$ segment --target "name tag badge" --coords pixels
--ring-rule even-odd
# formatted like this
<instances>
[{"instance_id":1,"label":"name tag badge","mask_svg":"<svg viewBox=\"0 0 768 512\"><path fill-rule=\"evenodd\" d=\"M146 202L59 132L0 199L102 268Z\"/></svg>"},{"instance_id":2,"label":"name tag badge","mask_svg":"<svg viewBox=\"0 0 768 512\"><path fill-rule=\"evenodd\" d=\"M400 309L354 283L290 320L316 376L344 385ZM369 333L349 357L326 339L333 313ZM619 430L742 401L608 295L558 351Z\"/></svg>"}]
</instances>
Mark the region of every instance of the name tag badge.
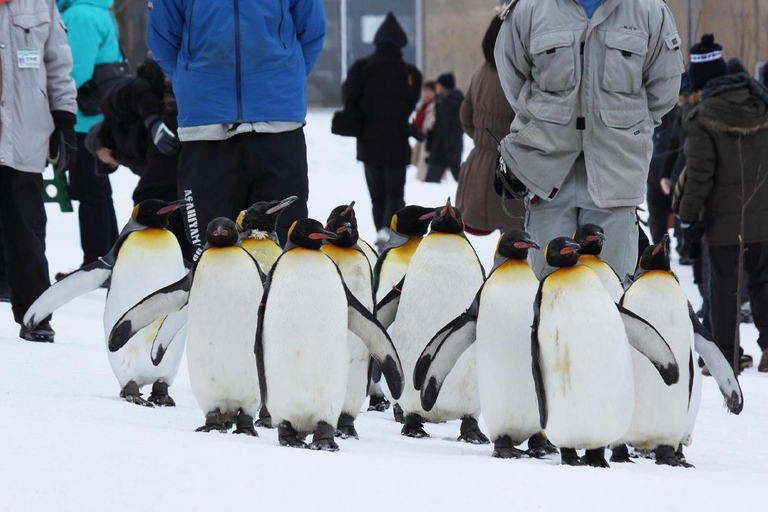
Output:
<instances>
[{"instance_id":1,"label":"name tag badge","mask_svg":"<svg viewBox=\"0 0 768 512\"><path fill-rule=\"evenodd\" d=\"M23 69L36 69L40 68L41 62L41 58L40 51L34 50L19 50L17 53L17 62L18 68Z\"/></svg>"}]
</instances>

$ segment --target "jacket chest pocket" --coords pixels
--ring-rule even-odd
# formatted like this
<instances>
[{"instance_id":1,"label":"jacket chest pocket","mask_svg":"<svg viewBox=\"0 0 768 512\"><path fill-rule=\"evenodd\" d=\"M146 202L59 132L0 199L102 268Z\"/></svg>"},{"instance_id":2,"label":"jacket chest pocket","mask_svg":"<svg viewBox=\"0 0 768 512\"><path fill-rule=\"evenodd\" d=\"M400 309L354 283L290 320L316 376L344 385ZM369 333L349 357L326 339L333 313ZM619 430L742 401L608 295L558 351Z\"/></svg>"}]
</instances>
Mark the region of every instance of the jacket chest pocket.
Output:
<instances>
[{"instance_id":1,"label":"jacket chest pocket","mask_svg":"<svg viewBox=\"0 0 768 512\"><path fill-rule=\"evenodd\" d=\"M11 38L13 55L15 62L16 74L20 84L30 85L45 86L45 45L48 39L50 24L50 15L46 12L32 13L17 14L12 16Z\"/></svg>"},{"instance_id":2,"label":"jacket chest pocket","mask_svg":"<svg viewBox=\"0 0 768 512\"><path fill-rule=\"evenodd\" d=\"M574 36L573 32L554 32L534 37L531 42L530 50L533 61L532 73L535 83L542 91L555 92L565 91L573 88L576 82L575 77L576 66L575 65Z\"/></svg>"},{"instance_id":3,"label":"jacket chest pocket","mask_svg":"<svg viewBox=\"0 0 768 512\"><path fill-rule=\"evenodd\" d=\"M621 32L606 32L605 37L605 53L604 68L602 80L602 88L607 91L628 94L638 94L641 90L644 61L644 57L647 52L647 40L640 36Z\"/></svg>"}]
</instances>

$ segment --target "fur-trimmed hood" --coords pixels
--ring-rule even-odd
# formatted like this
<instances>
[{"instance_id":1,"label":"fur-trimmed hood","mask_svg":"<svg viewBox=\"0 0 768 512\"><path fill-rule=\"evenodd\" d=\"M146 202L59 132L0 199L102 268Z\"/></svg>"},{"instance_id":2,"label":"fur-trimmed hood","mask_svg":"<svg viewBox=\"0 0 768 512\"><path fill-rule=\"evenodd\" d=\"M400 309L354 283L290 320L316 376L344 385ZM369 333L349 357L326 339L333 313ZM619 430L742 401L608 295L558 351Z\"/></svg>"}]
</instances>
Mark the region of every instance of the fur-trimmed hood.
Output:
<instances>
[{"instance_id":1,"label":"fur-trimmed hood","mask_svg":"<svg viewBox=\"0 0 768 512\"><path fill-rule=\"evenodd\" d=\"M745 73L738 73L717 78L709 81L701 93L701 103L689 113L689 120L699 117L700 122L704 125L717 132L741 135L749 135L761 130L768 128L768 89Z\"/></svg>"}]
</instances>

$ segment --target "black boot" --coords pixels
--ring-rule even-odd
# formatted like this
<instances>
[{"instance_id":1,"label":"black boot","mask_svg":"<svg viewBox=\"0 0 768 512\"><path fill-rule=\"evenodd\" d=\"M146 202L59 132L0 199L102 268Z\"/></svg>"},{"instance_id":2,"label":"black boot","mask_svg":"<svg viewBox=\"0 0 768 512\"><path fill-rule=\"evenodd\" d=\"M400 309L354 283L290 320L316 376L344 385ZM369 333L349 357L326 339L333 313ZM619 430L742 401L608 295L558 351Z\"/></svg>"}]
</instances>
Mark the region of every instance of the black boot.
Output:
<instances>
[{"instance_id":1,"label":"black boot","mask_svg":"<svg viewBox=\"0 0 768 512\"><path fill-rule=\"evenodd\" d=\"M309 447L311 450L332 451L334 452L339 450L339 447L334 439L334 428L329 424L325 422L320 422L315 430L312 442Z\"/></svg>"},{"instance_id":2,"label":"black boot","mask_svg":"<svg viewBox=\"0 0 768 512\"><path fill-rule=\"evenodd\" d=\"M149 407L154 407L154 405L142 398L139 388L136 382L131 380L125 387L121 390L120 397L124 398L127 402L132 403L138 405Z\"/></svg>"},{"instance_id":3,"label":"black boot","mask_svg":"<svg viewBox=\"0 0 768 512\"><path fill-rule=\"evenodd\" d=\"M494 449L492 455L495 458L510 459L514 458L519 460L526 452L516 449L510 437L506 435L498 437L494 442Z\"/></svg>"},{"instance_id":4,"label":"black boot","mask_svg":"<svg viewBox=\"0 0 768 512\"><path fill-rule=\"evenodd\" d=\"M151 393L148 399L149 402L155 405L163 407L175 407L175 402L172 397L168 394L168 384L164 382L158 381L153 384Z\"/></svg>"},{"instance_id":5,"label":"black boot","mask_svg":"<svg viewBox=\"0 0 768 512\"><path fill-rule=\"evenodd\" d=\"M272 418L266 406L262 406L259 412L259 417L255 424L257 427L261 427L270 429L274 428L272 424Z\"/></svg>"},{"instance_id":6,"label":"black boot","mask_svg":"<svg viewBox=\"0 0 768 512\"><path fill-rule=\"evenodd\" d=\"M308 445L300 439L296 431L288 421L284 421L278 425L278 437L280 445L297 448L308 448Z\"/></svg>"},{"instance_id":7,"label":"black boot","mask_svg":"<svg viewBox=\"0 0 768 512\"><path fill-rule=\"evenodd\" d=\"M404 413L401 407L397 402L393 406L393 410L394 420L398 423L404 424L405 422L405 418Z\"/></svg>"},{"instance_id":8,"label":"black boot","mask_svg":"<svg viewBox=\"0 0 768 512\"><path fill-rule=\"evenodd\" d=\"M53 343L54 341L55 332L52 328L48 320L44 320L34 328L27 328L26 326L22 325L20 330L19 337L25 340L34 342Z\"/></svg>"},{"instance_id":9,"label":"black boot","mask_svg":"<svg viewBox=\"0 0 768 512\"><path fill-rule=\"evenodd\" d=\"M354 419L349 413L341 412L337 425L337 428L335 432L335 436L343 439L347 439L351 437L355 439L360 439L354 425Z\"/></svg>"},{"instance_id":10,"label":"black boot","mask_svg":"<svg viewBox=\"0 0 768 512\"><path fill-rule=\"evenodd\" d=\"M584 464L594 467L606 468L610 467L604 456L605 452L605 448L599 448L595 449L589 449L585 451L585 455L581 459Z\"/></svg>"},{"instance_id":11,"label":"black boot","mask_svg":"<svg viewBox=\"0 0 768 512\"><path fill-rule=\"evenodd\" d=\"M566 448L560 447L561 461L562 465L576 466L580 466L585 465L579 457L575 449L570 448Z\"/></svg>"},{"instance_id":12,"label":"black boot","mask_svg":"<svg viewBox=\"0 0 768 512\"><path fill-rule=\"evenodd\" d=\"M227 429L225 426L224 420L220 409L216 409L211 411L206 414L206 421L204 425L196 429L196 432L207 432L218 431L222 433L226 433Z\"/></svg>"},{"instance_id":13,"label":"black boot","mask_svg":"<svg viewBox=\"0 0 768 512\"><path fill-rule=\"evenodd\" d=\"M249 436L258 437L258 433L256 431L254 427L254 421L253 417L247 414L240 408L235 419L235 430L232 432L235 434L244 434Z\"/></svg>"},{"instance_id":14,"label":"black boot","mask_svg":"<svg viewBox=\"0 0 768 512\"><path fill-rule=\"evenodd\" d=\"M460 428L460 435L457 440L467 442L473 444L486 444L490 443L489 439L484 435L480 429L476 418L469 416L462 418L462 422Z\"/></svg>"},{"instance_id":15,"label":"black boot","mask_svg":"<svg viewBox=\"0 0 768 512\"><path fill-rule=\"evenodd\" d=\"M610 462L619 463L635 463L631 459L629 453L628 446L625 444L621 444L612 448L612 453L610 458Z\"/></svg>"},{"instance_id":16,"label":"black boot","mask_svg":"<svg viewBox=\"0 0 768 512\"><path fill-rule=\"evenodd\" d=\"M558 454L558 449L546 437L543 433L537 433L528 439L528 448L527 452L529 456L536 458L541 458L550 454Z\"/></svg>"},{"instance_id":17,"label":"black boot","mask_svg":"<svg viewBox=\"0 0 768 512\"><path fill-rule=\"evenodd\" d=\"M423 421L420 415L416 414L407 414L404 419L404 425L401 431L401 434L408 437L417 438L424 438L430 436L423 430Z\"/></svg>"},{"instance_id":18,"label":"black boot","mask_svg":"<svg viewBox=\"0 0 768 512\"><path fill-rule=\"evenodd\" d=\"M391 405L387 398L382 395L370 395L368 411L372 411L383 412L387 410Z\"/></svg>"}]
</instances>

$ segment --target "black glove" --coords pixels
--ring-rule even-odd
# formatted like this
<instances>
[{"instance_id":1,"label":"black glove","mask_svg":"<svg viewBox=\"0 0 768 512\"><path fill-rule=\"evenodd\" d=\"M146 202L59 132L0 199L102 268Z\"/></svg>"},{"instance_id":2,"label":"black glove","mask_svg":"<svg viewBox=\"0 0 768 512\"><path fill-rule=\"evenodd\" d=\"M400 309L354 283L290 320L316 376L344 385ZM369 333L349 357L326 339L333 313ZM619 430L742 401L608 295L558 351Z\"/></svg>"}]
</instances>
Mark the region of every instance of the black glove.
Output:
<instances>
[{"instance_id":1,"label":"black glove","mask_svg":"<svg viewBox=\"0 0 768 512\"><path fill-rule=\"evenodd\" d=\"M181 146L179 139L173 131L157 116L153 116L144 120L145 125L149 131L153 143L162 154L167 155L173 155L177 153Z\"/></svg>"},{"instance_id":2,"label":"black glove","mask_svg":"<svg viewBox=\"0 0 768 512\"><path fill-rule=\"evenodd\" d=\"M48 161L54 165L54 171L58 173L69 170L76 165L77 157L77 140L74 129L77 119L76 114L66 111L53 111L51 114L55 125L55 129L50 139Z\"/></svg>"},{"instance_id":3,"label":"black glove","mask_svg":"<svg viewBox=\"0 0 768 512\"><path fill-rule=\"evenodd\" d=\"M425 138L424 134L415 126L412 122L408 127L408 136L413 138L419 142L423 142Z\"/></svg>"},{"instance_id":4,"label":"black glove","mask_svg":"<svg viewBox=\"0 0 768 512\"><path fill-rule=\"evenodd\" d=\"M495 192L501 197L505 197L508 199L513 199L523 200L528 193L528 190L524 183L517 178L508 168L500 153L499 153L497 165L495 172L494 187Z\"/></svg>"},{"instance_id":5,"label":"black glove","mask_svg":"<svg viewBox=\"0 0 768 512\"><path fill-rule=\"evenodd\" d=\"M680 223L680 227L682 234L682 246L680 252L682 255L692 260L696 260L701 258L701 244L707 226L702 221L686 222L681 219Z\"/></svg>"}]
</instances>

